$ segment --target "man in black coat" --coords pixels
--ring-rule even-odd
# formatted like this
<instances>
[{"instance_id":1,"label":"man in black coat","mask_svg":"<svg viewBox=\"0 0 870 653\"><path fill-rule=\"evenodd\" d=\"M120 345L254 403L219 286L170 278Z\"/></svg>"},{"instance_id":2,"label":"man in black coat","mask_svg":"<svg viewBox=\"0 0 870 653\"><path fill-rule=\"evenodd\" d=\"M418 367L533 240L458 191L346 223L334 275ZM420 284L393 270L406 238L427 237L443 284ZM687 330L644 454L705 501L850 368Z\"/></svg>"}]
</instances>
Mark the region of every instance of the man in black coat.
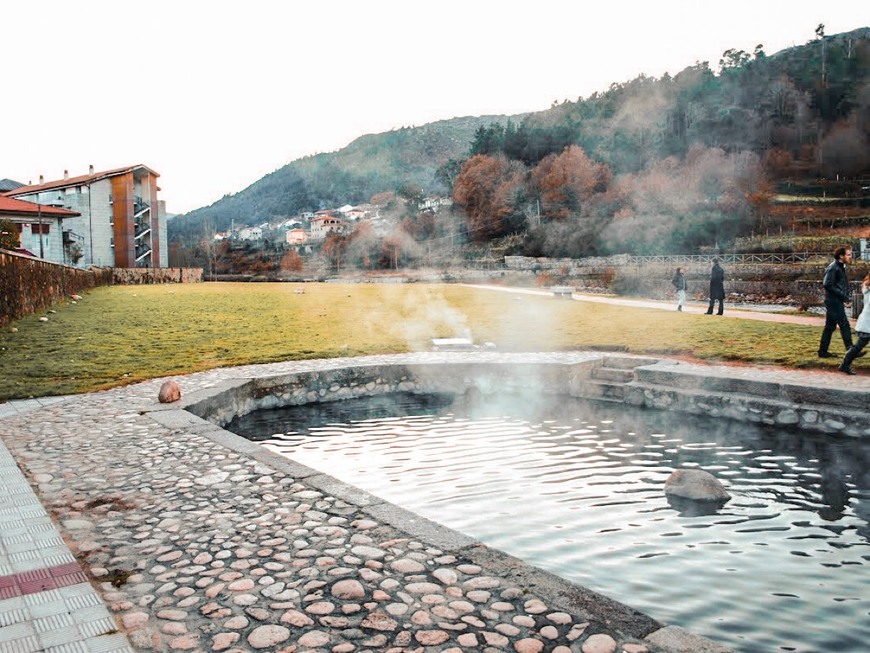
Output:
<instances>
[{"instance_id":1,"label":"man in black coat","mask_svg":"<svg viewBox=\"0 0 870 653\"><path fill-rule=\"evenodd\" d=\"M719 305L717 314L722 316L724 308L724 300L725 296L724 287L724 270L719 264L719 258L714 258L712 262L710 285L710 294L709 307L705 314L713 314L714 302L718 299Z\"/></svg>"},{"instance_id":2,"label":"man in black coat","mask_svg":"<svg viewBox=\"0 0 870 653\"><path fill-rule=\"evenodd\" d=\"M850 247L841 246L833 251L834 259L825 270L823 282L825 295L824 302L826 313L826 320L821 337L818 352L819 358L830 358L835 356L828 350L834 330L839 326L843 342L847 351L852 345L852 335L844 304L852 299L846 270L846 266L852 262L852 251Z\"/></svg>"}]
</instances>

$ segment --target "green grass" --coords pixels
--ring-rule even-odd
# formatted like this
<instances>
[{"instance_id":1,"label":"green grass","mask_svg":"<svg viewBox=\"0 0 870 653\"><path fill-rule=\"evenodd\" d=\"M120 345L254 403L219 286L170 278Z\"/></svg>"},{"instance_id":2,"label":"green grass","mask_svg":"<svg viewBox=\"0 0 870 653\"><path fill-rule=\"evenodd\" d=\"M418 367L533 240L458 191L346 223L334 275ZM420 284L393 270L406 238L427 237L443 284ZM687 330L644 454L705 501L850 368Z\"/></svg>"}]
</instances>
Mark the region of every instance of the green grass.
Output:
<instances>
[{"instance_id":1,"label":"green grass","mask_svg":"<svg viewBox=\"0 0 870 653\"><path fill-rule=\"evenodd\" d=\"M803 367L833 367L839 360L819 361L815 356L820 332L819 328L573 301L445 285L405 284L261 284L210 283L182 285L117 286L92 290L80 302L59 304L43 323L36 314L7 325L0 333L0 400L85 392L162 376L242 364L429 350L432 338L467 336L477 343L494 342L499 351L552 351L595 348L657 354L676 354L702 359Z\"/></svg>"}]
</instances>

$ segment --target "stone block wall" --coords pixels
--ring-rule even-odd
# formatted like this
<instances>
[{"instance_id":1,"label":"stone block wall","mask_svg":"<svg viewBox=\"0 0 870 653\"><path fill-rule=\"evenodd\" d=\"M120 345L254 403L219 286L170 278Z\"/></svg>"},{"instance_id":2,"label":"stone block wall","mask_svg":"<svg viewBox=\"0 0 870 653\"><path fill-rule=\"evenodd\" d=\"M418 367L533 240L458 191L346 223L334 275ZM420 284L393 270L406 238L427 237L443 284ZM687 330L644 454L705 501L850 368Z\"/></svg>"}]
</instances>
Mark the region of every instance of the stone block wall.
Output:
<instances>
[{"instance_id":1,"label":"stone block wall","mask_svg":"<svg viewBox=\"0 0 870 653\"><path fill-rule=\"evenodd\" d=\"M518 274L525 274L538 279L538 285L570 285L580 292L612 292L618 295L637 295L657 299L673 298L674 291L670 281L678 264L657 262L639 264L626 254L607 257L592 257L580 259L537 258L513 256L505 256L505 269ZM770 264L752 263L734 264L724 263L726 294L731 298L738 296L753 300L788 301L797 305L813 306L823 303L822 280L826 264ZM708 297L710 265L707 261L688 259L681 266L685 268L689 297L699 299ZM870 267L862 262L852 266L849 273L857 292L857 282L870 271Z\"/></svg>"},{"instance_id":2,"label":"stone block wall","mask_svg":"<svg viewBox=\"0 0 870 653\"><path fill-rule=\"evenodd\" d=\"M602 398L632 406L710 416L809 432L870 439L866 416L866 393L858 389L802 385L769 378L757 379L681 367L673 361L631 357L639 366L634 369L634 379L627 382L603 382L594 375L603 362L603 357L569 364L500 362L413 364L349 365L291 374L228 381L224 384L184 396L178 406L223 428L236 417L253 411L401 392L468 394L485 397L498 394L523 393L532 400L539 395L566 395L594 400ZM601 385L619 386L619 393L601 393Z\"/></svg>"},{"instance_id":3,"label":"stone block wall","mask_svg":"<svg viewBox=\"0 0 870 653\"><path fill-rule=\"evenodd\" d=\"M130 285L176 283L199 283L203 281L203 268L112 268L113 283L120 285Z\"/></svg>"},{"instance_id":4,"label":"stone block wall","mask_svg":"<svg viewBox=\"0 0 870 653\"><path fill-rule=\"evenodd\" d=\"M52 304L70 296L98 286L112 285L111 269L93 269L87 270L58 264L22 255L4 250L0 250L0 325L47 308Z\"/></svg>"}]
</instances>

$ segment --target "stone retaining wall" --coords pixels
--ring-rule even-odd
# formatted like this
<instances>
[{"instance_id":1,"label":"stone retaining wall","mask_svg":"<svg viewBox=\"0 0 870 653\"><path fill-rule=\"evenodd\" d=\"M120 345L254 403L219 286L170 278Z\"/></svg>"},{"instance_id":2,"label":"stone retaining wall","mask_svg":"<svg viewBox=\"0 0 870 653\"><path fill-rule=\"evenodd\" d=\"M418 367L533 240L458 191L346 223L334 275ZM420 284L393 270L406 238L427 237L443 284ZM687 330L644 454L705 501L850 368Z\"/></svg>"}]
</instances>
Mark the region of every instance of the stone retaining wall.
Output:
<instances>
[{"instance_id":1,"label":"stone retaining wall","mask_svg":"<svg viewBox=\"0 0 870 653\"><path fill-rule=\"evenodd\" d=\"M670 410L715 417L721 416L736 420L786 428L795 427L805 431L862 438L870 438L870 430L866 418L866 390L843 388L834 389L727 377L703 376L681 370L679 366L657 364L635 369L636 380L625 385L623 396L625 403L636 406Z\"/></svg>"},{"instance_id":2,"label":"stone retaining wall","mask_svg":"<svg viewBox=\"0 0 870 653\"><path fill-rule=\"evenodd\" d=\"M597 363L591 362L570 365L512 364L492 363L354 366L231 382L204 393L196 393L182 400L187 410L220 426L226 426L234 417L245 415L256 410L269 409L401 392L422 393L455 393L478 392L483 395L514 392L560 394L567 393L572 385L571 375L589 376Z\"/></svg>"},{"instance_id":3,"label":"stone retaining wall","mask_svg":"<svg viewBox=\"0 0 870 653\"><path fill-rule=\"evenodd\" d=\"M98 286L110 285L112 281L111 270L94 268L87 270L46 261L0 249L0 325L36 312L44 310L56 302Z\"/></svg>"},{"instance_id":4,"label":"stone retaining wall","mask_svg":"<svg viewBox=\"0 0 870 653\"><path fill-rule=\"evenodd\" d=\"M117 284L193 283L202 282L202 268L101 268L93 267L86 269L55 263L5 250L0 250L0 325L46 309L57 302L96 287Z\"/></svg>"},{"instance_id":5,"label":"stone retaining wall","mask_svg":"<svg viewBox=\"0 0 870 653\"><path fill-rule=\"evenodd\" d=\"M120 285L158 284L169 283L199 283L203 281L203 268L112 268L113 283Z\"/></svg>"},{"instance_id":6,"label":"stone retaining wall","mask_svg":"<svg viewBox=\"0 0 870 653\"><path fill-rule=\"evenodd\" d=\"M650 359L637 359L632 380L626 383L607 383L595 378L595 373L610 356L604 355L572 364L456 363L351 366L280 376L234 381L203 393L195 393L183 400L187 411L224 427L234 418L258 410L401 392L479 393L484 396L500 393L541 394L561 394L598 400L621 401L631 406L678 411L783 427L797 427L807 431L856 437L870 437L866 416L866 392L847 388L826 388L717 375L701 375L670 360L661 360L648 364Z\"/></svg>"},{"instance_id":7,"label":"stone retaining wall","mask_svg":"<svg viewBox=\"0 0 870 653\"><path fill-rule=\"evenodd\" d=\"M591 257L580 259L537 258L513 256L505 256L505 268L514 275L525 276L533 283L535 278L548 280L545 285L573 285L578 291L608 290L619 295L637 295L658 299L672 298L674 291L670 282L677 264L654 262L640 264L633 262L628 254L606 257ZM741 297L761 298L806 306L820 305L823 301L822 280L826 263L780 264L743 263L739 264L725 264L725 289L730 298ZM689 296L698 299L707 297L709 293L710 263L690 258L681 266L685 268ZM849 269L854 291L858 292L858 283L870 270L866 262L858 262Z\"/></svg>"}]
</instances>

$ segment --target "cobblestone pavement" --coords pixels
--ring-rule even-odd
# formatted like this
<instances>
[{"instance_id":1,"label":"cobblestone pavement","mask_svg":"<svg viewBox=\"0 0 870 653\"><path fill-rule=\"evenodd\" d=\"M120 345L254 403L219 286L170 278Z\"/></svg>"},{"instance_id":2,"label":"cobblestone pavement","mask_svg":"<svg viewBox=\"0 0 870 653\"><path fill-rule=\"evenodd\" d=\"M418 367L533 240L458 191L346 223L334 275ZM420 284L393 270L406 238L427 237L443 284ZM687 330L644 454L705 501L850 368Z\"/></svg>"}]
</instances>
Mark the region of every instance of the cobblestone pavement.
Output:
<instances>
[{"instance_id":1,"label":"cobblestone pavement","mask_svg":"<svg viewBox=\"0 0 870 653\"><path fill-rule=\"evenodd\" d=\"M384 517L390 507L360 491L332 492L323 475L298 474L251 449L227 447L201 427L173 426L156 401L163 378L123 388L48 401L0 420L0 458L0 651L318 651L341 653L364 651L448 651L585 652L726 651L708 640L657 622L627 607L525 566L460 535L425 538ZM316 370L341 360L296 362L222 369L175 378L185 394L213 387L232 379ZM372 363L427 362L453 357L491 359L509 354L468 352L368 357ZM565 363L591 354L563 353L513 356Z\"/></svg>"}]
</instances>

